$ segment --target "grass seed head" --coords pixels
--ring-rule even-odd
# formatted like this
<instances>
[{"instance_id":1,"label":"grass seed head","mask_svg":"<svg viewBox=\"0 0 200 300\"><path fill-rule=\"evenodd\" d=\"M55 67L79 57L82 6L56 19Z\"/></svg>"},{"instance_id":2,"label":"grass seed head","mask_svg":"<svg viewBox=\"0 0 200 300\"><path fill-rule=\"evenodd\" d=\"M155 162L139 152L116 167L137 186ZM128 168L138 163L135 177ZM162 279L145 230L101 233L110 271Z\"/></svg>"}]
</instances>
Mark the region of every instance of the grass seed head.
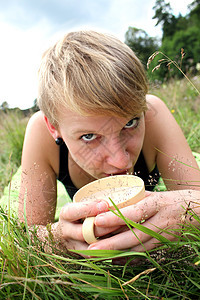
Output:
<instances>
[{"instance_id":1,"label":"grass seed head","mask_svg":"<svg viewBox=\"0 0 200 300\"><path fill-rule=\"evenodd\" d=\"M149 67L150 63L154 60L153 59L161 52L157 51L153 53L149 58L147 64L147 69L149 69Z\"/></svg>"}]
</instances>

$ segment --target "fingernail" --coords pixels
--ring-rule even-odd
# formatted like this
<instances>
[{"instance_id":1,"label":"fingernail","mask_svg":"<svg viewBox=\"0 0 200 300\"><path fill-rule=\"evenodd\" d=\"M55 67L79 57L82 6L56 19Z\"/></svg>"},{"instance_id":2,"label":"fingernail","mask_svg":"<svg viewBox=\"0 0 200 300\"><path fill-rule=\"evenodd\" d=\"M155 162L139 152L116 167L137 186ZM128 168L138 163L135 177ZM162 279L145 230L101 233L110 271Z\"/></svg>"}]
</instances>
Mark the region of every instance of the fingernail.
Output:
<instances>
[{"instance_id":1,"label":"fingernail","mask_svg":"<svg viewBox=\"0 0 200 300\"><path fill-rule=\"evenodd\" d=\"M106 201L102 201L98 203L97 204L97 208L99 213L102 212L106 211L107 209L108 211L108 203Z\"/></svg>"},{"instance_id":2,"label":"fingernail","mask_svg":"<svg viewBox=\"0 0 200 300\"><path fill-rule=\"evenodd\" d=\"M105 224L105 219L104 218L105 214L99 214L101 215L97 215L95 218L95 225L97 226L101 226Z\"/></svg>"},{"instance_id":3,"label":"fingernail","mask_svg":"<svg viewBox=\"0 0 200 300\"><path fill-rule=\"evenodd\" d=\"M98 248L95 244L94 246L90 245L88 248L88 250L98 250Z\"/></svg>"}]
</instances>

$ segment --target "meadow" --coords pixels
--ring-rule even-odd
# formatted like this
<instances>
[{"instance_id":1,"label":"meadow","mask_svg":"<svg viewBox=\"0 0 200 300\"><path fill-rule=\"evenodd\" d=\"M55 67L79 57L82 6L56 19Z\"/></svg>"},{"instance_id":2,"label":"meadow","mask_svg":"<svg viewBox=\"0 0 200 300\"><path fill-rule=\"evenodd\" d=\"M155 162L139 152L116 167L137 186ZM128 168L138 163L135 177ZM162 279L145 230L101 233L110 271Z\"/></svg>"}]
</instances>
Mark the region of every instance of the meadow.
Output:
<instances>
[{"instance_id":1,"label":"meadow","mask_svg":"<svg viewBox=\"0 0 200 300\"><path fill-rule=\"evenodd\" d=\"M141 253L114 251L95 251L96 258L84 259L76 255L64 255L53 250L52 254L45 253L43 245L37 240L36 228L31 231L33 238L30 237L30 231L26 223L21 223L8 212L1 208L0 213L0 299L198 299L200 294L200 229L186 223L181 229L181 234L177 231L178 241L172 242L163 239L161 235L149 232L164 244L153 251ZM200 77L195 75L191 80L196 89L185 78L181 80L172 80L163 84L155 84L150 87L151 92L163 99L181 127L192 150L200 154L200 124L199 120L200 112ZM7 113L0 113L0 197L3 193L4 188L9 182L20 165L21 154L25 128L28 120L19 112L11 112L8 109ZM123 265L115 264L120 257L127 257L127 262ZM136 227L145 232L145 228L140 224L134 224L127 221L129 226ZM193 215L196 219L200 224L200 217ZM52 240L52 248L56 247ZM89 252L90 256L95 252Z\"/></svg>"}]
</instances>

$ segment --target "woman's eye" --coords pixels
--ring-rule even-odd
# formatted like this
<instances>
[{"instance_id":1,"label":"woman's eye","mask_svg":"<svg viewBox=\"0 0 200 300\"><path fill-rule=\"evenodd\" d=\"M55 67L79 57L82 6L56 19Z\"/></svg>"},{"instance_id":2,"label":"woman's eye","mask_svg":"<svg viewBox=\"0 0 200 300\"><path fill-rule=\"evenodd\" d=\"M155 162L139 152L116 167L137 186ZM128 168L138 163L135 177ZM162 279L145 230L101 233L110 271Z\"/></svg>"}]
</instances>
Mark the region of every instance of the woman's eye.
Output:
<instances>
[{"instance_id":1,"label":"woman's eye","mask_svg":"<svg viewBox=\"0 0 200 300\"><path fill-rule=\"evenodd\" d=\"M135 119L131 119L124 127L125 129L132 128L136 128L137 127L139 122L139 118L133 118Z\"/></svg>"},{"instance_id":2,"label":"woman's eye","mask_svg":"<svg viewBox=\"0 0 200 300\"><path fill-rule=\"evenodd\" d=\"M94 134L91 133L83 135L82 134L81 139L88 142L96 139L98 137Z\"/></svg>"}]
</instances>

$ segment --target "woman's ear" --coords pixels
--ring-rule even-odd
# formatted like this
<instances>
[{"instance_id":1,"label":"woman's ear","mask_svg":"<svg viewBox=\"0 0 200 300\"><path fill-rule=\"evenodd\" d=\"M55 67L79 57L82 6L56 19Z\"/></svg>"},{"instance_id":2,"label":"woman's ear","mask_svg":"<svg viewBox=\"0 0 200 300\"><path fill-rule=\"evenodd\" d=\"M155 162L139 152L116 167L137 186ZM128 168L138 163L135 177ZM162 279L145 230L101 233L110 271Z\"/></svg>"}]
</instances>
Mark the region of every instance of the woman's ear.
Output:
<instances>
[{"instance_id":1,"label":"woman's ear","mask_svg":"<svg viewBox=\"0 0 200 300\"><path fill-rule=\"evenodd\" d=\"M54 127L49 121L47 117L44 115L44 119L48 129L50 133L54 139L54 140L59 137L60 137L60 135L59 130Z\"/></svg>"}]
</instances>

